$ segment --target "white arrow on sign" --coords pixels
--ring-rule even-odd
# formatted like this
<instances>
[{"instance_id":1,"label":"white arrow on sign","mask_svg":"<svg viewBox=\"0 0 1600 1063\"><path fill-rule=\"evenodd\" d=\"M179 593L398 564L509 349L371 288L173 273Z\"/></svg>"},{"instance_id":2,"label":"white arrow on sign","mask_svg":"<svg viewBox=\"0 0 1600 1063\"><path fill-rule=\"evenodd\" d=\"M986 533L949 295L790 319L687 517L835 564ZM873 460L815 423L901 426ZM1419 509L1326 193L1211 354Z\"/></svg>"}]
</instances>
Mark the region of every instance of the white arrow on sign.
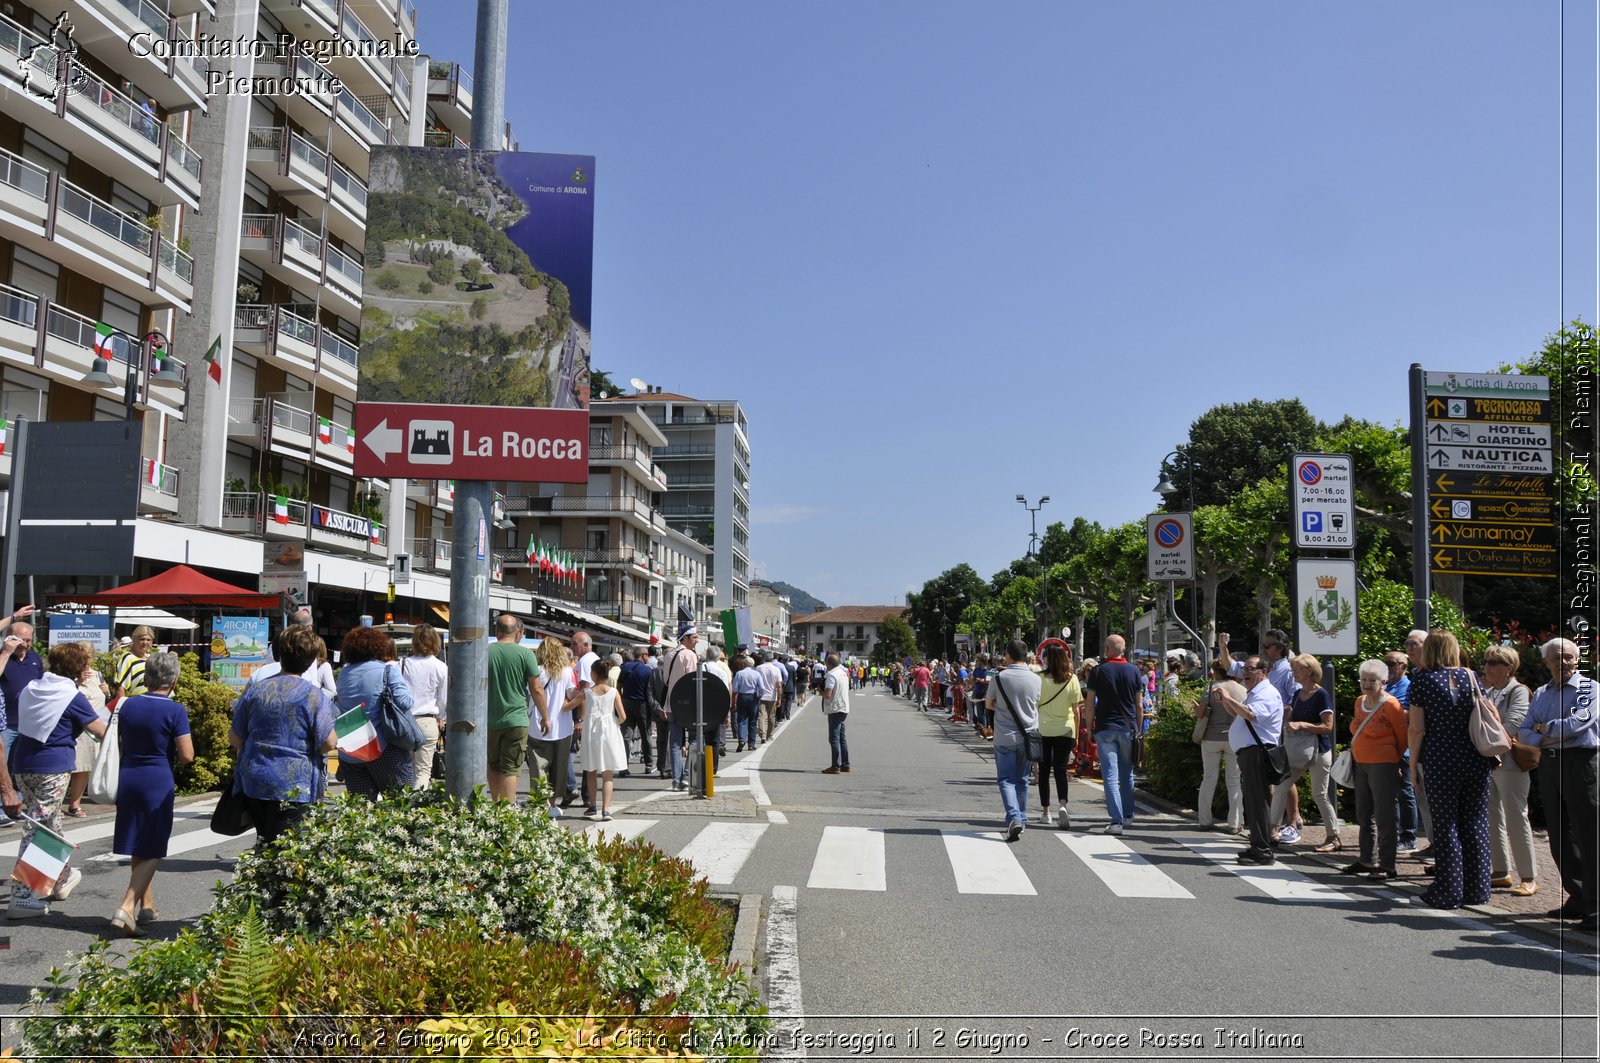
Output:
<instances>
[{"instance_id":1,"label":"white arrow on sign","mask_svg":"<svg viewBox=\"0 0 1600 1063\"><path fill-rule=\"evenodd\" d=\"M383 418L362 441L381 461L386 460L389 455L401 451L403 443L403 433L401 429L387 427L387 418Z\"/></svg>"}]
</instances>

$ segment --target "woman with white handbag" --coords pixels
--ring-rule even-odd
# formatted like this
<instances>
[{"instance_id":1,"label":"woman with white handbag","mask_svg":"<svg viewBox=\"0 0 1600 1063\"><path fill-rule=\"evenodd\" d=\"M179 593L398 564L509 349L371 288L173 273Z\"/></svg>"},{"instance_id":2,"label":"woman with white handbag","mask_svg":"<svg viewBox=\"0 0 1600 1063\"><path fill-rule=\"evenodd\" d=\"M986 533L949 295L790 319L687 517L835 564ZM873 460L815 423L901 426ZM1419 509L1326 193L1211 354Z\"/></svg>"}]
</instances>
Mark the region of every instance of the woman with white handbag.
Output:
<instances>
[{"instance_id":1,"label":"woman with white handbag","mask_svg":"<svg viewBox=\"0 0 1600 1063\"><path fill-rule=\"evenodd\" d=\"M1388 667L1380 660L1370 659L1359 665L1360 694L1356 700L1352 725L1353 736L1348 753L1353 763L1353 780L1359 836L1359 859L1343 869L1346 874L1365 875L1378 882L1396 877L1399 766L1407 748L1408 717L1396 698L1383 689Z\"/></svg>"}]
</instances>

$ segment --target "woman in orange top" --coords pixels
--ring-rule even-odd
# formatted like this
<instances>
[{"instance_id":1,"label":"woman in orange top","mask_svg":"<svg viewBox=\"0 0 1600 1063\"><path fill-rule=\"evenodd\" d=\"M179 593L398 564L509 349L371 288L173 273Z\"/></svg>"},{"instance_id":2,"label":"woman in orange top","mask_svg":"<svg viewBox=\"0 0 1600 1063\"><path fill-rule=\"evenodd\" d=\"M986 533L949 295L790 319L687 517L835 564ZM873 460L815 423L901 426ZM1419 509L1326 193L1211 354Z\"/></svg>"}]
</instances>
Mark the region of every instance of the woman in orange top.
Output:
<instances>
[{"instance_id":1,"label":"woman in orange top","mask_svg":"<svg viewBox=\"0 0 1600 1063\"><path fill-rule=\"evenodd\" d=\"M1408 717L1396 698L1383 690L1388 668L1379 660L1364 660L1359 669L1360 695L1356 700L1352 724L1352 758L1354 762L1356 815L1359 826L1359 860L1343 869L1347 874L1364 874L1376 882L1396 877L1396 820L1400 765L1407 748ZM1374 823L1376 827L1377 862L1374 862Z\"/></svg>"}]
</instances>

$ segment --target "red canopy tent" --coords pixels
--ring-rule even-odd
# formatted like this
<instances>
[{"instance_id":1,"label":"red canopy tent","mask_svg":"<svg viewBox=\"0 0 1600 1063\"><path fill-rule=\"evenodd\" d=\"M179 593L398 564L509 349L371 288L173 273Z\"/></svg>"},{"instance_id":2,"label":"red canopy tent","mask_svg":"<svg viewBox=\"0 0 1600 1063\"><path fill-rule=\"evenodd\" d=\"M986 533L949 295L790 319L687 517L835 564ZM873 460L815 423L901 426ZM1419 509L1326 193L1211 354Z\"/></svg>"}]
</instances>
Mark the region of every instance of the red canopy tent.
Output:
<instances>
[{"instance_id":1,"label":"red canopy tent","mask_svg":"<svg viewBox=\"0 0 1600 1063\"><path fill-rule=\"evenodd\" d=\"M260 593L223 582L180 564L167 571L145 580L93 594L60 596L57 601L103 606L215 606L265 610L278 609L283 599L276 593Z\"/></svg>"}]
</instances>

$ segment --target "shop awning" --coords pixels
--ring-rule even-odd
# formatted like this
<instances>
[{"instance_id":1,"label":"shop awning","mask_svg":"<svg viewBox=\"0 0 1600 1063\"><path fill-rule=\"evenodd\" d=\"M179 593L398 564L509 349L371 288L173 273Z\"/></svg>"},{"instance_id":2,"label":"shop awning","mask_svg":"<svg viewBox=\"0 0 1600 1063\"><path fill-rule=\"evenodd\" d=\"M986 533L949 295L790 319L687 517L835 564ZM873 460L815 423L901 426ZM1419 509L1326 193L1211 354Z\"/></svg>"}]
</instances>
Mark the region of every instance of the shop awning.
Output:
<instances>
[{"instance_id":1,"label":"shop awning","mask_svg":"<svg viewBox=\"0 0 1600 1063\"><path fill-rule=\"evenodd\" d=\"M282 598L277 594L264 594L223 582L180 564L151 578L93 594L79 595L64 595L53 599L57 602L70 602L101 606L213 606L268 610L280 609Z\"/></svg>"}]
</instances>

